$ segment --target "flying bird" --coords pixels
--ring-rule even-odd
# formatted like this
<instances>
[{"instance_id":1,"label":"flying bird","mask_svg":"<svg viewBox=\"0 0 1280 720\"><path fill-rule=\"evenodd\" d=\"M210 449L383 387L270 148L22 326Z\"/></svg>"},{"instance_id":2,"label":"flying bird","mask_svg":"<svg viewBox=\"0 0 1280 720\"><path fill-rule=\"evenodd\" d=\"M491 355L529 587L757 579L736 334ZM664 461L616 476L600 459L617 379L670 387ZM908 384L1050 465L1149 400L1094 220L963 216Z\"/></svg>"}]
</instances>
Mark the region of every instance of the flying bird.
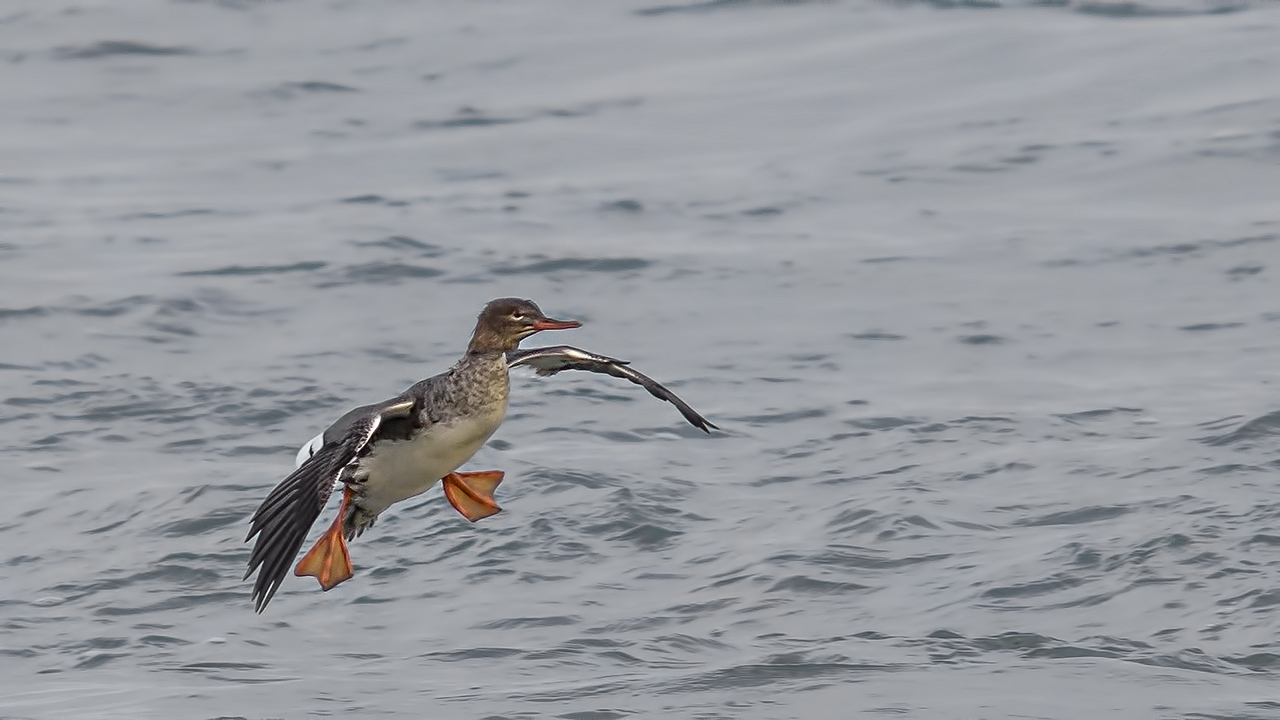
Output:
<instances>
[{"instance_id":1,"label":"flying bird","mask_svg":"<svg viewBox=\"0 0 1280 720\"><path fill-rule=\"evenodd\" d=\"M464 355L449 370L419 382L387 401L352 409L299 451L296 470L275 487L253 515L247 541L257 536L244 579L258 571L252 596L257 613L263 611L285 578L289 568L337 484L343 488L341 505L331 526L295 566L295 575L316 577L325 592L354 575L346 543L374 524L379 514L393 504L421 494L440 480L449 503L472 523L501 511L492 494L504 477L503 471L457 471L489 438L504 419L509 393L509 369L527 364L540 375L552 375L565 370L583 370L608 374L640 385L657 398L671 402L688 422L707 433L716 427L661 384L630 367L627 362L565 345L519 350L519 342L539 332L580 327L580 322L549 319L533 301L514 298L492 300L482 311Z\"/></svg>"}]
</instances>

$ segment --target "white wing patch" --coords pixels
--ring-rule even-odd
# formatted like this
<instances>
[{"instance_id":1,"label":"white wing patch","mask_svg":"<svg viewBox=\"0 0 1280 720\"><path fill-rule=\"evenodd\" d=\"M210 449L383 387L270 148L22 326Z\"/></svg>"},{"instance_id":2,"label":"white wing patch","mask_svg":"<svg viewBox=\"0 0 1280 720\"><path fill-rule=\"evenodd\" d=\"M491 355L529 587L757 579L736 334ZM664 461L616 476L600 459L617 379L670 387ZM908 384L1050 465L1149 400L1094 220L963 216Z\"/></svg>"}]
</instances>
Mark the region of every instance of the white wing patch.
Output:
<instances>
[{"instance_id":1,"label":"white wing patch","mask_svg":"<svg viewBox=\"0 0 1280 720\"><path fill-rule=\"evenodd\" d=\"M403 417L410 413L414 404L413 400L407 400L384 408L374 418L366 433L359 441L356 452L363 448L376 432L383 418ZM325 445L323 432L313 438L300 448L295 458L295 467L300 467Z\"/></svg>"},{"instance_id":2,"label":"white wing patch","mask_svg":"<svg viewBox=\"0 0 1280 720\"><path fill-rule=\"evenodd\" d=\"M539 375L552 375L566 369L573 369L575 364L585 366L580 369L589 369L596 372L607 372L602 366L625 366L629 362L593 353L569 346L555 346L557 347L533 349L528 351L517 351L508 354L509 366L528 365L534 368ZM601 366L600 368L586 366Z\"/></svg>"},{"instance_id":3,"label":"white wing patch","mask_svg":"<svg viewBox=\"0 0 1280 720\"><path fill-rule=\"evenodd\" d=\"M296 456L295 461L295 467L300 467L317 452L323 447L324 441L322 432L301 447Z\"/></svg>"}]
</instances>

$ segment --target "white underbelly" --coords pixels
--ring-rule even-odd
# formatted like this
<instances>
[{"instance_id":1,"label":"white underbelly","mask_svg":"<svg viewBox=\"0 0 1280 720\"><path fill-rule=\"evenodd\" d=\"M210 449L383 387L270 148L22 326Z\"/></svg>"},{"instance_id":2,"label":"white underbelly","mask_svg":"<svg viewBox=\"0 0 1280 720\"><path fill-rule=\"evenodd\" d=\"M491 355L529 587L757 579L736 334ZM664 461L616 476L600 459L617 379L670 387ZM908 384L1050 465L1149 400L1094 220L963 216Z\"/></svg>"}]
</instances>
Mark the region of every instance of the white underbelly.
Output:
<instances>
[{"instance_id":1,"label":"white underbelly","mask_svg":"<svg viewBox=\"0 0 1280 720\"><path fill-rule=\"evenodd\" d=\"M443 477L460 467L486 442L501 422L505 414L505 406L500 405L492 412L453 423L435 425L412 440L379 442L374 451L360 462L359 475L367 475L361 505L365 510L377 514L392 504L425 492Z\"/></svg>"}]
</instances>

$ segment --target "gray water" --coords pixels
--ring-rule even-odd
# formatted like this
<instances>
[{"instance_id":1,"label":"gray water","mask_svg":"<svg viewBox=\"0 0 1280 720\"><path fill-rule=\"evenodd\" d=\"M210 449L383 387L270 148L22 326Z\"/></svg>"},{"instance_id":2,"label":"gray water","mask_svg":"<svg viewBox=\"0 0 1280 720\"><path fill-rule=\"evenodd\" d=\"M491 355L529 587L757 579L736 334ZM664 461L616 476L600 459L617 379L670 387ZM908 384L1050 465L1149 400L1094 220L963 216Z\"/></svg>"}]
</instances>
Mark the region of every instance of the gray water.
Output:
<instances>
[{"instance_id":1,"label":"gray water","mask_svg":"<svg viewBox=\"0 0 1280 720\"><path fill-rule=\"evenodd\" d=\"M0 718L398 717L611 720L622 718L1254 719L1280 717L1278 621L1280 362L1280 5L1197 1L1036 4L481 1L215 2L8 0L0 11L0 451L7 469L0 531ZM506 470L501 514L471 526L433 492L395 507L351 547L357 577L329 593L291 576L264 615L254 615L243 575L248 514L291 468L295 448L350 407L386 398L454 362L484 301L515 294L584 328L542 337L633 361L723 428L707 437L637 387L595 374L518 375L508 421L467 468Z\"/></svg>"}]
</instances>

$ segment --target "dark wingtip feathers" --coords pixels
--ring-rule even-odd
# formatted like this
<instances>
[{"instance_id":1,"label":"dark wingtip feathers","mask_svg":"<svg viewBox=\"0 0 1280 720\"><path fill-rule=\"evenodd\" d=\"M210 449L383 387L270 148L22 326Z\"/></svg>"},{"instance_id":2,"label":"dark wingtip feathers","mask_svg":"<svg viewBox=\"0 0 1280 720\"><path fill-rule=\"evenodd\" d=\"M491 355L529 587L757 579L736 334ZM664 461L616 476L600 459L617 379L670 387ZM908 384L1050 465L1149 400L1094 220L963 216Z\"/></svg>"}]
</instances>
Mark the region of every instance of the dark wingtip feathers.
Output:
<instances>
[{"instance_id":1,"label":"dark wingtip feathers","mask_svg":"<svg viewBox=\"0 0 1280 720\"><path fill-rule=\"evenodd\" d=\"M329 447L319 451L280 483L263 502L253 516L246 542L257 536L244 579L248 579L255 571L259 573L254 585L252 598L256 612L261 613L267 606L287 575L290 566L328 498L333 475L333 460L340 447Z\"/></svg>"}]
</instances>

